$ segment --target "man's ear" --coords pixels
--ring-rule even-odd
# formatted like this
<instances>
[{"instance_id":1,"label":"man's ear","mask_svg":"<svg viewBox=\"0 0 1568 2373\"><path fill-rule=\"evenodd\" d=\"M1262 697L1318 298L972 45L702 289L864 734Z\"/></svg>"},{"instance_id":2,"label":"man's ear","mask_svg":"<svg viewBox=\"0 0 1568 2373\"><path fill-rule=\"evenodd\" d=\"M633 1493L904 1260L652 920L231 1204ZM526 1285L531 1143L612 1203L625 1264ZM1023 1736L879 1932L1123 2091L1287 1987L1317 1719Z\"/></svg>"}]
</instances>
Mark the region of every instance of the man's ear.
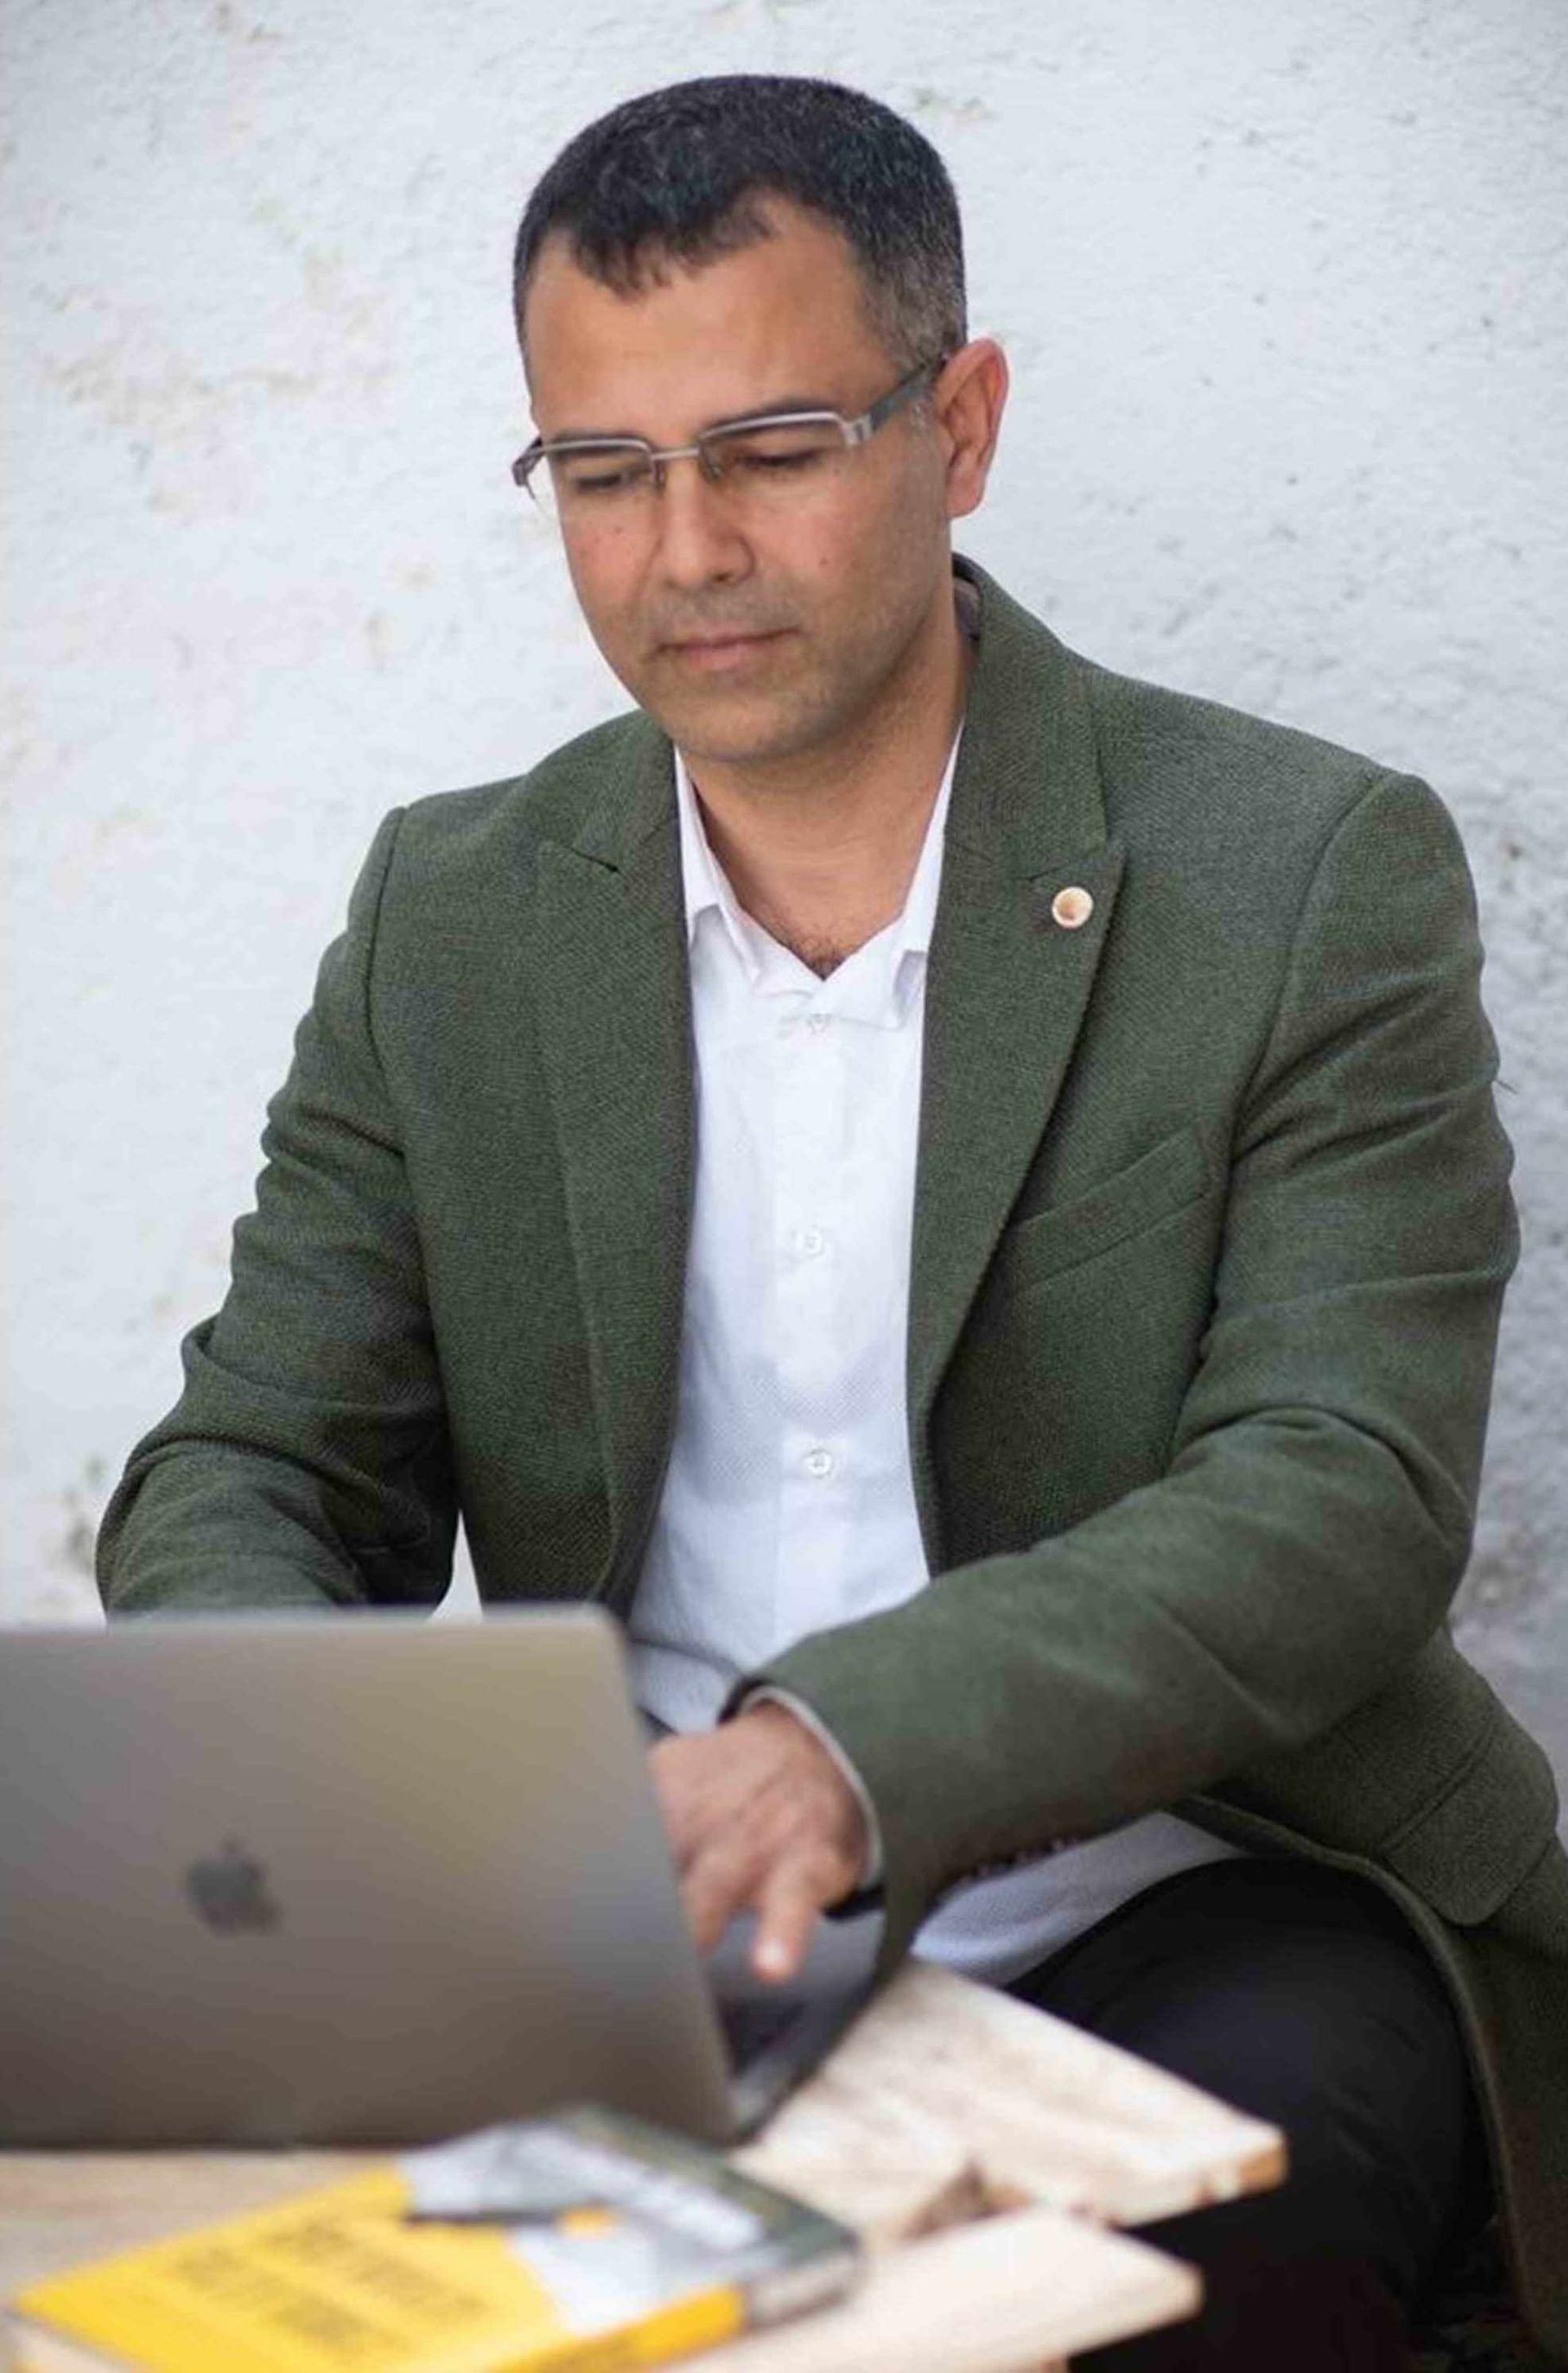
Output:
<instances>
[{"instance_id":1,"label":"man's ear","mask_svg":"<svg viewBox=\"0 0 1568 2373\"><path fill-rule=\"evenodd\" d=\"M952 520L971 514L981 503L995 451L1010 380L1005 353L996 340L983 334L971 340L948 359L933 386L932 403L947 446L947 516Z\"/></svg>"}]
</instances>

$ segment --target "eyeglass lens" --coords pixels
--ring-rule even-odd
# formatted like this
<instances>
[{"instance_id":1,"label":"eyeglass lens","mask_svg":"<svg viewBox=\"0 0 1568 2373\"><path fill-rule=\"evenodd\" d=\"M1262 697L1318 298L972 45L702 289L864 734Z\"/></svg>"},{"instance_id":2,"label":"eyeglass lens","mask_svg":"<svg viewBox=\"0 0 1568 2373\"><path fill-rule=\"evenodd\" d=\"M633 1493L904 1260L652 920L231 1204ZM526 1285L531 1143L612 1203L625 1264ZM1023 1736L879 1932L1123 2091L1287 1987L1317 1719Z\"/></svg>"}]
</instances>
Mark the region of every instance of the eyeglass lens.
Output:
<instances>
[{"instance_id":1,"label":"eyeglass lens","mask_svg":"<svg viewBox=\"0 0 1568 2373\"><path fill-rule=\"evenodd\" d=\"M787 499L795 489L847 450L842 426L835 417L826 415L706 431L696 440L704 474L714 483L748 498ZM598 508L612 508L647 497L668 464L655 462L645 447L631 443L556 451L544 456L529 476L529 487L548 508L587 514Z\"/></svg>"}]
</instances>

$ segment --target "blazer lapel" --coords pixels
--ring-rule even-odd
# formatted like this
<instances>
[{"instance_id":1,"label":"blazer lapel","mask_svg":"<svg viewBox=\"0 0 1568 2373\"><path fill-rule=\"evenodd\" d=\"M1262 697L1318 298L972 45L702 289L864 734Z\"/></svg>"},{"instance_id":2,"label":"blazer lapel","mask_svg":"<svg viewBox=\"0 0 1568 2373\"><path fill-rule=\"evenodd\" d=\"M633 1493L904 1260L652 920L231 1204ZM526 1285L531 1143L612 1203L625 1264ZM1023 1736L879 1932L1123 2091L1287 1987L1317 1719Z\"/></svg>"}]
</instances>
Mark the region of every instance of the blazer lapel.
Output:
<instances>
[{"instance_id":1,"label":"blazer lapel","mask_svg":"<svg viewBox=\"0 0 1568 2373\"><path fill-rule=\"evenodd\" d=\"M1107 839L1086 695L1071 654L972 563L958 563L981 592L981 637L953 792L928 979L907 1351L909 1420L917 1501L932 1570L940 1570L940 1540L926 1433L940 1380L1059 1093L1086 1005L1121 878L1121 849ZM531 946L535 1015L550 1086L607 1472L615 1546L601 1592L613 1600L630 1596L657 1499L675 1421L685 1272L694 1173L694 1079L688 966L669 743L650 719L633 718L575 837L542 848ZM1053 920L1051 902L1066 886L1088 892L1093 912L1078 929Z\"/></svg>"},{"instance_id":2,"label":"blazer lapel","mask_svg":"<svg viewBox=\"0 0 1568 2373\"><path fill-rule=\"evenodd\" d=\"M669 743L646 719L632 719L601 798L571 844L548 842L541 850L533 941L535 1013L557 1128L569 1228L587 1327L593 1386L607 1472L614 1546L600 1594L616 1602L630 1597L660 1488L675 1419L685 1268L693 1180L694 1099L688 966Z\"/></svg>"},{"instance_id":3,"label":"blazer lapel","mask_svg":"<svg viewBox=\"0 0 1568 2373\"><path fill-rule=\"evenodd\" d=\"M1086 691L1071 654L975 566L958 564L981 592L981 633L947 830L940 897L929 964L908 1334L909 1423L917 1503L933 1572L942 1561L935 1490L927 1444L930 1416L944 1371L1055 1103L1079 1032L1114 906L1123 852L1107 836ZM1052 901L1068 887L1087 893L1093 909L1075 928L1053 917Z\"/></svg>"}]
</instances>

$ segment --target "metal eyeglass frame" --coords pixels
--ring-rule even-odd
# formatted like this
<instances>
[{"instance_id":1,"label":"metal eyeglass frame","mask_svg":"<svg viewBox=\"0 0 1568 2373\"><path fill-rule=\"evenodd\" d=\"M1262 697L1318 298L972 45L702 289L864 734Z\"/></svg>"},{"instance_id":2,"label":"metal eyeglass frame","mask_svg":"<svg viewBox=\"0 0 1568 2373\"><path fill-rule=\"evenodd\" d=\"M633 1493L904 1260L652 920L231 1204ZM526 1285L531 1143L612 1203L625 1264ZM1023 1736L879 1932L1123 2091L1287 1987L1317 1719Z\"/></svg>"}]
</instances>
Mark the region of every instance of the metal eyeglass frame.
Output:
<instances>
[{"instance_id":1,"label":"metal eyeglass frame","mask_svg":"<svg viewBox=\"0 0 1568 2373\"><path fill-rule=\"evenodd\" d=\"M655 448L648 439L631 435L578 437L550 440L536 438L510 466L514 483L538 503L541 500L532 483L540 464L554 455L635 451L646 459L653 491L662 493L667 462L677 458L694 458L709 484L722 485L725 472L711 460L711 442L769 427L832 424L841 433L845 450L865 444L891 417L938 375L949 357L945 353L919 366L859 415L850 418L835 411L809 409L748 415L714 424L688 444L664 449Z\"/></svg>"}]
</instances>

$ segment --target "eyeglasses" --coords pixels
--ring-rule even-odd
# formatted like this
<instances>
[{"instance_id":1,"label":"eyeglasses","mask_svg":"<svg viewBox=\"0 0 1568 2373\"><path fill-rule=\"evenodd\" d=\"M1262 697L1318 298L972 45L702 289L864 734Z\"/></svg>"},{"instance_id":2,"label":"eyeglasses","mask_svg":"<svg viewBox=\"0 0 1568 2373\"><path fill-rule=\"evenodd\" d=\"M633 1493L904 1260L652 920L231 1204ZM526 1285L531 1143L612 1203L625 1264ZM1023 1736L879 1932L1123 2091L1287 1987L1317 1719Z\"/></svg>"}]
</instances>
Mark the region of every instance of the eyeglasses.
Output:
<instances>
[{"instance_id":1,"label":"eyeglasses","mask_svg":"<svg viewBox=\"0 0 1568 2373\"><path fill-rule=\"evenodd\" d=\"M859 415L850 418L830 410L799 410L745 417L704 429L688 445L658 450L645 438L621 436L537 439L512 463L512 477L547 516L572 523L637 514L664 486L667 466L674 459L693 458L708 484L751 502L784 507L852 450L867 442L884 424L933 381L947 358L944 355L922 365Z\"/></svg>"}]
</instances>

